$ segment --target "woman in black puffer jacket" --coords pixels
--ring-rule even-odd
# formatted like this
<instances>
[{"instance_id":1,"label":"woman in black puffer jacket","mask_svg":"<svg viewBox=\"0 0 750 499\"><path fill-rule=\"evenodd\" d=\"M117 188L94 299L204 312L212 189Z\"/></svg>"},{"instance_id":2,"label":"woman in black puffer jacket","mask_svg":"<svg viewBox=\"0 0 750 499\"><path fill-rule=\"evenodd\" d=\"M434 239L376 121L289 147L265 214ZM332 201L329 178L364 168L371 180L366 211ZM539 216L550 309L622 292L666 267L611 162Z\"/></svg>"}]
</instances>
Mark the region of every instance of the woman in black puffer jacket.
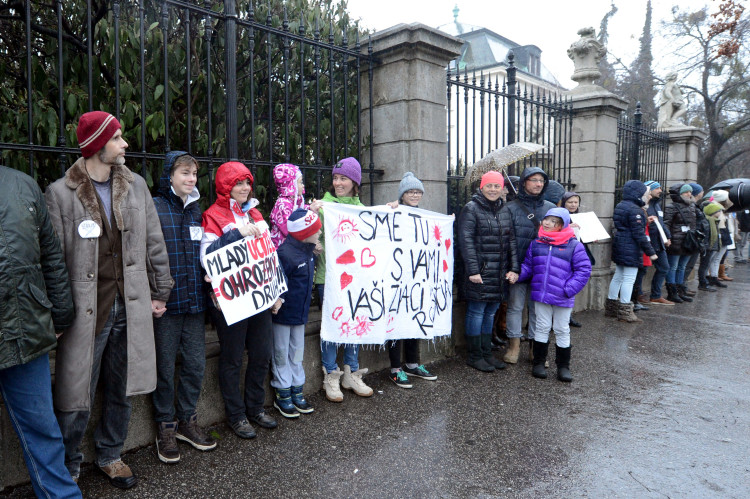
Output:
<instances>
[{"instance_id":1,"label":"woman in black puffer jacket","mask_svg":"<svg viewBox=\"0 0 750 499\"><path fill-rule=\"evenodd\" d=\"M512 283L517 280L519 269L517 261L515 236L512 225L501 224L499 214L502 203L500 196L505 181L499 172L489 172L482 177L480 188L461 212L458 231L460 248L465 271L464 280L465 297L467 301L466 322L466 337L468 353L467 364L482 371L488 372L504 368L505 364L494 357L491 351L491 341L494 316L506 292L505 278Z\"/></svg>"},{"instance_id":2,"label":"woman in black puffer jacket","mask_svg":"<svg viewBox=\"0 0 750 499\"><path fill-rule=\"evenodd\" d=\"M610 284L605 311L606 316L617 316L619 320L627 322L643 322L633 314L633 305L630 301L634 282L644 253L650 257L653 262L657 257L649 239L645 232L647 216L643 208L645 204L643 197L648 190L644 183L636 180L630 180L623 186L623 199L615 208L613 218L616 231L613 242L612 255L612 260L616 265L616 271Z\"/></svg>"}]
</instances>

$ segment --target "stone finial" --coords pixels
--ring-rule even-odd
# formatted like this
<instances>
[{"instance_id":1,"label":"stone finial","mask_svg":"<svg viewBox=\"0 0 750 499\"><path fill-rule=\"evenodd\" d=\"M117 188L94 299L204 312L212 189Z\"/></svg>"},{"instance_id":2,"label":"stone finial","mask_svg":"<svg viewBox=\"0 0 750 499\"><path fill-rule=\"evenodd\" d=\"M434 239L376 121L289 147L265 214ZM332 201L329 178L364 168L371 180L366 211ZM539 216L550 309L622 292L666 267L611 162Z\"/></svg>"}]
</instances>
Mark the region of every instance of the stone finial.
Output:
<instances>
[{"instance_id":1,"label":"stone finial","mask_svg":"<svg viewBox=\"0 0 750 499\"><path fill-rule=\"evenodd\" d=\"M601 73L598 66L600 61L606 54L606 47L596 39L595 30L592 26L578 30L577 34L580 35L580 39L571 44L567 52L570 59L573 60L575 69L571 79L578 82L579 87L586 85L593 85L595 80L601 77Z\"/></svg>"},{"instance_id":2,"label":"stone finial","mask_svg":"<svg viewBox=\"0 0 750 499\"><path fill-rule=\"evenodd\" d=\"M672 72L667 75L665 83L659 96L658 106L659 108L658 113L657 128L673 128L685 126L681 119L687 112L687 108L683 94L677 82L678 77L677 73Z\"/></svg>"}]
</instances>

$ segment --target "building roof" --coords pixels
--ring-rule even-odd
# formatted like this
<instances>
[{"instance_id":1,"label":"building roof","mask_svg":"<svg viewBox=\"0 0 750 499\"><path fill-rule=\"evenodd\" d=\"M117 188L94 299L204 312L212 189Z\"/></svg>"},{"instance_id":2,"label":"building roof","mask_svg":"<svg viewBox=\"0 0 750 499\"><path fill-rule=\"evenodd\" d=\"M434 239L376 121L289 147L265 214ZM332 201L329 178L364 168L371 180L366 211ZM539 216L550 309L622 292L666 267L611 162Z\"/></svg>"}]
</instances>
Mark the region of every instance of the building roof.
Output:
<instances>
[{"instance_id":1,"label":"building roof","mask_svg":"<svg viewBox=\"0 0 750 499\"><path fill-rule=\"evenodd\" d=\"M459 22L458 17L459 10L457 5L453 10L454 22L436 27L440 30L458 38L465 40L462 50L457 62L459 71L477 72L486 71L499 67L505 67L509 65L508 56L511 50L515 57L514 62L517 69L531 77L564 89L558 80L541 61L541 49L535 45L521 45L487 28ZM452 69L455 69L455 63L452 63Z\"/></svg>"}]
</instances>

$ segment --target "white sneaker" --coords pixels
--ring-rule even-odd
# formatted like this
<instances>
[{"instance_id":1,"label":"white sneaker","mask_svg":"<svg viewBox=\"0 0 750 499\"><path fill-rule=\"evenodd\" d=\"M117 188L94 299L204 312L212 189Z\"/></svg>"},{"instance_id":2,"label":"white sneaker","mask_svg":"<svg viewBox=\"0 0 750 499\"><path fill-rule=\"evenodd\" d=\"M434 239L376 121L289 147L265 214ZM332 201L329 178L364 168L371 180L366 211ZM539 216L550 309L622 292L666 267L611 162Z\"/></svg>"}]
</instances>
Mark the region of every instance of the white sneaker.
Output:
<instances>
[{"instance_id":1,"label":"white sneaker","mask_svg":"<svg viewBox=\"0 0 750 499\"><path fill-rule=\"evenodd\" d=\"M343 373L338 369L329 373L327 371L325 367L322 367L324 376L323 383L323 388L324 388L327 400L334 402L343 402L343 394L340 388L340 379Z\"/></svg>"},{"instance_id":2,"label":"white sneaker","mask_svg":"<svg viewBox=\"0 0 750 499\"><path fill-rule=\"evenodd\" d=\"M344 364L344 369L343 376L341 380L341 386L346 389L353 390L358 395L364 397L369 397L373 395L373 390L362 381L362 376L368 373L368 368L363 368L351 373L351 367Z\"/></svg>"}]
</instances>

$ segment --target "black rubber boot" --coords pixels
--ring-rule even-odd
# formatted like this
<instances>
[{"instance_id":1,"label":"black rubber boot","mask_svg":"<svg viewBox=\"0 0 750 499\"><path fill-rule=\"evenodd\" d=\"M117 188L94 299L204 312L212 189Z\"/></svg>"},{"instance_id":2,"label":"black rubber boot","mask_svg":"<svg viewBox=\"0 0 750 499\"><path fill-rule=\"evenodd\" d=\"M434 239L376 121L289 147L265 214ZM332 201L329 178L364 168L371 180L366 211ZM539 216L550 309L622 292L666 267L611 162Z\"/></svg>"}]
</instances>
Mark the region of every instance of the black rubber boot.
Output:
<instances>
[{"instance_id":1,"label":"black rubber boot","mask_svg":"<svg viewBox=\"0 0 750 499\"><path fill-rule=\"evenodd\" d=\"M504 362L498 359L493 355L492 350L492 333L480 335L481 339L481 343L483 358L485 361L496 369L503 369L507 366Z\"/></svg>"},{"instance_id":2,"label":"black rubber boot","mask_svg":"<svg viewBox=\"0 0 750 499\"><path fill-rule=\"evenodd\" d=\"M572 378L569 367L571 352L571 346L563 348L556 346L556 354L557 376L558 380L565 382L571 382Z\"/></svg>"},{"instance_id":3,"label":"black rubber boot","mask_svg":"<svg viewBox=\"0 0 750 499\"><path fill-rule=\"evenodd\" d=\"M538 341L534 341L533 348L533 364L532 375L537 378L547 379L547 371L545 365L548 349L548 343L542 343Z\"/></svg>"},{"instance_id":4,"label":"black rubber boot","mask_svg":"<svg viewBox=\"0 0 750 499\"><path fill-rule=\"evenodd\" d=\"M676 285L667 283L666 286L668 293L668 295L667 300L672 301L675 303L681 303L685 302L680 297L677 292Z\"/></svg>"},{"instance_id":5,"label":"black rubber boot","mask_svg":"<svg viewBox=\"0 0 750 499\"><path fill-rule=\"evenodd\" d=\"M493 372L496 368L485 361L483 357L482 348L482 340L481 336L466 336L467 352L467 359L466 364L483 372Z\"/></svg>"},{"instance_id":6,"label":"black rubber boot","mask_svg":"<svg viewBox=\"0 0 750 499\"><path fill-rule=\"evenodd\" d=\"M687 294L687 290L685 285L683 284L677 284L676 286L677 292L680 298L685 302L691 302L694 300Z\"/></svg>"},{"instance_id":7,"label":"black rubber boot","mask_svg":"<svg viewBox=\"0 0 750 499\"><path fill-rule=\"evenodd\" d=\"M704 279L699 281L699 284L698 289L702 291L715 292L717 291L717 289L709 285L709 284L708 280L704 278Z\"/></svg>"}]
</instances>

